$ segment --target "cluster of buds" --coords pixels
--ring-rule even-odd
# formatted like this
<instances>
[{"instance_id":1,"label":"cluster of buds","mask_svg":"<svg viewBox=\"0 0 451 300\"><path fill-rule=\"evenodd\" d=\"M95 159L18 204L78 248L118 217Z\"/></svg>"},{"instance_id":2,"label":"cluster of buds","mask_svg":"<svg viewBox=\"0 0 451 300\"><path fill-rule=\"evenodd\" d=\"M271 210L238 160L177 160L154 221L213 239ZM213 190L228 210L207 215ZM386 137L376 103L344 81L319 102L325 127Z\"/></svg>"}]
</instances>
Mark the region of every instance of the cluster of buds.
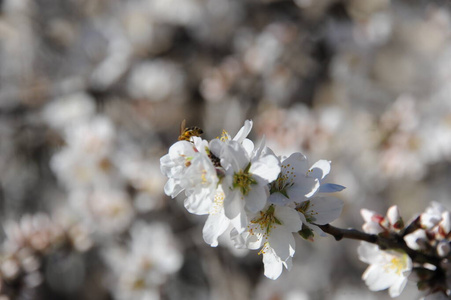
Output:
<instances>
[{"instance_id":1,"label":"cluster of buds","mask_svg":"<svg viewBox=\"0 0 451 300\"><path fill-rule=\"evenodd\" d=\"M52 220L45 214L40 213L35 215L25 215L17 222L11 221L6 223L4 227L6 238L3 243L0 264L0 296L4 299L15 299L20 296L23 292L32 290L39 286L43 281L43 276L42 271L44 259L49 256L60 250L76 251L81 252L87 251L91 247L92 243L86 230L78 225L65 226Z\"/></svg>"},{"instance_id":2,"label":"cluster of buds","mask_svg":"<svg viewBox=\"0 0 451 300\"><path fill-rule=\"evenodd\" d=\"M451 212L446 209L443 205L437 202L432 202L430 206L412 223L412 232L404 237L405 242L409 247L423 254L428 257L434 258L433 264L429 263L420 265L416 268L418 279L418 289L433 292L444 292L447 296L451 296L451 226Z\"/></svg>"},{"instance_id":3,"label":"cluster of buds","mask_svg":"<svg viewBox=\"0 0 451 300\"><path fill-rule=\"evenodd\" d=\"M358 250L359 258L370 265L362 277L370 289L374 291L389 289L390 296L395 297L400 295L408 280L415 280L419 289L430 295L441 295L450 296L451 270L450 249L451 212L446 210L441 204L435 202L405 227L403 221L396 206L390 207L385 217L369 210L363 209L361 213L365 221L363 228L365 232L377 236L373 244L362 242Z\"/></svg>"},{"instance_id":4,"label":"cluster of buds","mask_svg":"<svg viewBox=\"0 0 451 300\"><path fill-rule=\"evenodd\" d=\"M320 226L333 222L341 213L344 202L327 194L341 190L345 187L336 184L326 183L325 178L331 171L330 161L321 160L309 167L307 159L302 153L294 153L288 157L279 157L261 141L257 146L247 137L252 127L252 121L246 121L244 125L233 138L224 130L221 137L208 141L198 137L203 131L196 127L184 128L178 140L160 160L162 173L169 178L165 186L165 194L174 197L184 193L185 197L184 204L189 213L208 216L203 231L204 241L214 247L218 245L218 237L228 234L236 247L257 250L262 254L265 268L265 274L268 278L275 279L279 277L284 267L290 270L295 250L295 234L313 241L314 234L325 235Z\"/></svg>"}]
</instances>

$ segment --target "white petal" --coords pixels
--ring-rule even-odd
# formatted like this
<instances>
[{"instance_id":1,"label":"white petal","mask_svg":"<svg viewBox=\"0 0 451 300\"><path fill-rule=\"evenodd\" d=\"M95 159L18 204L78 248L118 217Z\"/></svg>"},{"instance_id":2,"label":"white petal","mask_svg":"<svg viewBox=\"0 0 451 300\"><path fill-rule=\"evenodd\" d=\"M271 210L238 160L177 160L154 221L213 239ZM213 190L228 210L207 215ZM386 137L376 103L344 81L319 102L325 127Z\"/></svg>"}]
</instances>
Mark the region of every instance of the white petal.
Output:
<instances>
[{"instance_id":1,"label":"white petal","mask_svg":"<svg viewBox=\"0 0 451 300\"><path fill-rule=\"evenodd\" d=\"M451 212L447 211L446 211L442 213L442 219L439 225L443 230L446 233L444 234L448 234L451 230Z\"/></svg>"},{"instance_id":2,"label":"white petal","mask_svg":"<svg viewBox=\"0 0 451 300\"><path fill-rule=\"evenodd\" d=\"M195 214L200 215L208 214L213 204L213 199L207 197L213 195L202 193L197 193L190 196L185 199L184 204L185 208L191 213Z\"/></svg>"},{"instance_id":3,"label":"white petal","mask_svg":"<svg viewBox=\"0 0 451 300\"><path fill-rule=\"evenodd\" d=\"M284 261L293 254L295 247L295 241L292 233L285 230L281 226L277 226L271 230L270 235L268 239L269 245L274 251L276 255L280 257L280 259Z\"/></svg>"},{"instance_id":4,"label":"white petal","mask_svg":"<svg viewBox=\"0 0 451 300\"><path fill-rule=\"evenodd\" d=\"M372 222L373 220L373 216L377 215L377 213L373 211L366 209L361 209L360 213L365 222Z\"/></svg>"},{"instance_id":5,"label":"white petal","mask_svg":"<svg viewBox=\"0 0 451 300\"><path fill-rule=\"evenodd\" d=\"M361 242L357 250L358 251L359 259L364 262L370 264L376 264L383 263L384 259L381 254L381 251L377 245L372 244L365 242Z\"/></svg>"},{"instance_id":6,"label":"white petal","mask_svg":"<svg viewBox=\"0 0 451 300\"><path fill-rule=\"evenodd\" d=\"M227 192L226 196L224 200L224 208L225 214L227 218L232 219L236 218L243 210L244 206L244 201L242 200L242 196L240 192L237 190L234 190Z\"/></svg>"},{"instance_id":7,"label":"white petal","mask_svg":"<svg viewBox=\"0 0 451 300\"><path fill-rule=\"evenodd\" d=\"M249 172L256 175L265 180L266 184L276 180L280 172L280 162L274 155L268 155L261 158L257 161L252 164Z\"/></svg>"},{"instance_id":8,"label":"white petal","mask_svg":"<svg viewBox=\"0 0 451 300\"><path fill-rule=\"evenodd\" d=\"M225 147L225 143L218 139L214 139L210 141L209 146L210 151L217 157L220 158L222 152L224 147ZM225 167L224 165L223 167Z\"/></svg>"},{"instance_id":9,"label":"white petal","mask_svg":"<svg viewBox=\"0 0 451 300\"><path fill-rule=\"evenodd\" d=\"M244 139L243 143L242 141L242 145L249 157L251 157L252 153L254 149L254 144L251 140L247 139Z\"/></svg>"},{"instance_id":10,"label":"white petal","mask_svg":"<svg viewBox=\"0 0 451 300\"><path fill-rule=\"evenodd\" d=\"M247 137L250 132L252 128L253 124L252 120L246 120L244 125L238 132L233 139L233 140L238 142L241 143Z\"/></svg>"},{"instance_id":11,"label":"white petal","mask_svg":"<svg viewBox=\"0 0 451 300\"><path fill-rule=\"evenodd\" d=\"M252 159L252 161L256 161L257 160L262 156L271 154L275 156L271 149L270 149L265 146L265 142L266 142L264 135L263 137L259 142L255 148L254 146L253 154L251 155Z\"/></svg>"},{"instance_id":12,"label":"white petal","mask_svg":"<svg viewBox=\"0 0 451 300\"><path fill-rule=\"evenodd\" d=\"M243 233L245 231L248 224L248 219L246 214L243 208L243 211L234 218L230 220L230 221L233 226L239 233Z\"/></svg>"},{"instance_id":13,"label":"white petal","mask_svg":"<svg viewBox=\"0 0 451 300\"><path fill-rule=\"evenodd\" d=\"M167 182L164 187L164 191L166 195L170 196L173 198L175 198L183 189L173 178L169 178Z\"/></svg>"},{"instance_id":14,"label":"white petal","mask_svg":"<svg viewBox=\"0 0 451 300\"><path fill-rule=\"evenodd\" d=\"M288 271L290 271L292 267L293 263L292 262L292 257L290 257L284 262L283 263L283 264Z\"/></svg>"},{"instance_id":15,"label":"white petal","mask_svg":"<svg viewBox=\"0 0 451 300\"><path fill-rule=\"evenodd\" d=\"M308 166L308 162L306 158L302 153L297 152L292 154L289 157L282 161L282 165L286 166L290 165L289 166L293 167L293 172L298 176L305 176L308 170L309 170Z\"/></svg>"},{"instance_id":16,"label":"white petal","mask_svg":"<svg viewBox=\"0 0 451 300\"><path fill-rule=\"evenodd\" d=\"M387 217L389 221L390 224L393 225L401 219L399 211L397 206L395 205L389 208L387 212Z\"/></svg>"},{"instance_id":17,"label":"white petal","mask_svg":"<svg viewBox=\"0 0 451 300\"><path fill-rule=\"evenodd\" d=\"M316 197L310 200L310 206L308 211L314 212L313 216L316 217L314 223L321 225L327 224L333 221L339 217L342 211L343 205L343 201L337 198L333 197Z\"/></svg>"},{"instance_id":18,"label":"white petal","mask_svg":"<svg viewBox=\"0 0 451 300\"><path fill-rule=\"evenodd\" d=\"M280 221L287 231L292 232L296 232L302 229L302 222L300 218L299 213L294 209L289 207L285 207L277 206L276 205L274 214L276 218Z\"/></svg>"},{"instance_id":19,"label":"white petal","mask_svg":"<svg viewBox=\"0 0 451 300\"><path fill-rule=\"evenodd\" d=\"M230 220L226 218L224 214L220 213L215 214L210 214L206 221L206 222L203 228L203 237L205 242L215 248L218 244L218 237L224 233L227 229L230 223Z\"/></svg>"},{"instance_id":20,"label":"white petal","mask_svg":"<svg viewBox=\"0 0 451 300\"><path fill-rule=\"evenodd\" d=\"M322 183L319 189L320 194L321 193L329 193L338 192L344 189L345 189L345 187L337 184L327 183Z\"/></svg>"},{"instance_id":21,"label":"white petal","mask_svg":"<svg viewBox=\"0 0 451 300\"><path fill-rule=\"evenodd\" d=\"M246 204L246 209L248 209L251 213L255 213L263 209L266 205L269 193L267 187L265 186L260 186L256 184L254 184L248 194L245 198Z\"/></svg>"},{"instance_id":22,"label":"white petal","mask_svg":"<svg viewBox=\"0 0 451 300\"><path fill-rule=\"evenodd\" d=\"M370 265L366 270L362 276L362 278L368 286L371 291L377 291L387 289L391 284L390 279L388 275L382 267L378 265Z\"/></svg>"},{"instance_id":23,"label":"white petal","mask_svg":"<svg viewBox=\"0 0 451 300\"><path fill-rule=\"evenodd\" d=\"M274 280L278 278L281 275L283 267L281 261L272 251L268 251L263 254L264 271L264 275L268 278Z\"/></svg>"},{"instance_id":24,"label":"white petal","mask_svg":"<svg viewBox=\"0 0 451 300\"><path fill-rule=\"evenodd\" d=\"M293 202L295 200L291 200L286 197L280 193L278 192L274 192L276 193L273 193L269 196L268 201L270 203L282 206L284 206L288 204Z\"/></svg>"},{"instance_id":25,"label":"white petal","mask_svg":"<svg viewBox=\"0 0 451 300\"><path fill-rule=\"evenodd\" d=\"M400 295L407 283L407 278L399 278L395 281L394 281L389 289L389 294L392 298L397 297Z\"/></svg>"},{"instance_id":26,"label":"white petal","mask_svg":"<svg viewBox=\"0 0 451 300\"><path fill-rule=\"evenodd\" d=\"M428 237L427 239L426 231L422 229L418 229L412 233L409 234L404 237L404 240L409 248L416 250L425 249L425 248L427 244Z\"/></svg>"},{"instance_id":27,"label":"white petal","mask_svg":"<svg viewBox=\"0 0 451 300\"><path fill-rule=\"evenodd\" d=\"M289 197L291 200L299 202L305 200L305 198L312 196L318 189L320 186L318 181L312 178L306 177L304 176L303 178L296 180L294 185L288 188L287 189L287 193Z\"/></svg>"},{"instance_id":28,"label":"white petal","mask_svg":"<svg viewBox=\"0 0 451 300\"><path fill-rule=\"evenodd\" d=\"M308 174L312 177L317 179L321 181L323 179L330 173L331 168L330 163L331 165L331 162L326 160L320 160L316 162L310 169L311 172Z\"/></svg>"}]
</instances>

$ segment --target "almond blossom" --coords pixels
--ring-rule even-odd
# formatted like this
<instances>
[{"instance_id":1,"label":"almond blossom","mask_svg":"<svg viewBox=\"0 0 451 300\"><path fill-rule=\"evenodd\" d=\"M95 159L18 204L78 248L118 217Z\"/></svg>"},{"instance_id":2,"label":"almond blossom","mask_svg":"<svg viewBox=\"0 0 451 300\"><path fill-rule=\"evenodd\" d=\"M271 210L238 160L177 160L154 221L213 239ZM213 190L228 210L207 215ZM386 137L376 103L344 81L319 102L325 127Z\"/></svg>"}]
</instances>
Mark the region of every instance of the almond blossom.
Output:
<instances>
[{"instance_id":1,"label":"almond blossom","mask_svg":"<svg viewBox=\"0 0 451 300\"><path fill-rule=\"evenodd\" d=\"M291 260L295 252L295 240L292 232L297 232L302 229L302 223L297 212L293 208L269 204L263 210L256 214L251 220L245 232L240 235L234 234L237 247L252 249L261 249L259 254L263 254L263 261L265 268L265 276L271 279L277 279L281 273L283 268L291 269Z\"/></svg>"},{"instance_id":2,"label":"almond blossom","mask_svg":"<svg viewBox=\"0 0 451 300\"><path fill-rule=\"evenodd\" d=\"M406 253L393 250L381 250L378 246L364 242L362 242L358 249L359 259L366 263L370 264L362 276L362 278L368 286L371 291L376 291L388 289L391 297L396 297L400 295L406 284L409 276L412 270L412 261Z\"/></svg>"},{"instance_id":3,"label":"almond blossom","mask_svg":"<svg viewBox=\"0 0 451 300\"><path fill-rule=\"evenodd\" d=\"M309 169L307 159L303 154L297 152L292 154L288 157L281 160L281 171L277 179L271 183L269 202L282 205L286 205L295 201L297 202L306 199L306 195L316 192L319 187L319 182L314 179L314 178L307 176Z\"/></svg>"},{"instance_id":4,"label":"almond blossom","mask_svg":"<svg viewBox=\"0 0 451 300\"><path fill-rule=\"evenodd\" d=\"M313 239L313 234L312 230L319 234L321 236L326 236L326 234L322 231L318 225L324 225L329 223L337 219L340 215L344 204L342 200L334 197L316 197L302 202L297 205L296 208L304 225L301 235L305 238L309 239Z\"/></svg>"},{"instance_id":5,"label":"almond blossom","mask_svg":"<svg viewBox=\"0 0 451 300\"><path fill-rule=\"evenodd\" d=\"M221 156L221 164L225 169L225 176L222 181L223 188L225 193L224 206L226 216L233 221L231 222L239 232L243 232L248 221L247 212L255 213L262 209L265 205L269 194L268 184L278 177L280 171L279 160L273 155L268 155L257 158L250 157L245 148L237 142L232 141L224 147Z\"/></svg>"},{"instance_id":6,"label":"almond blossom","mask_svg":"<svg viewBox=\"0 0 451 300\"><path fill-rule=\"evenodd\" d=\"M366 242L362 242L358 249L359 259L364 262L370 265L363 274L362 278L368 286L370 290L375 291L389 289L389 293L391 297L396 297L400 295L406 284L408 277L412 271L413 264L411 259L404 251L390 250L381 250L378 245L370 244ZM387 233L391 232L396 233L405 227L396 205L389 208L385 217L367 209L362 209L361 214L365 221L365 223L362 227L365 232L373 234Z\"/></svg>"}]
</instances>

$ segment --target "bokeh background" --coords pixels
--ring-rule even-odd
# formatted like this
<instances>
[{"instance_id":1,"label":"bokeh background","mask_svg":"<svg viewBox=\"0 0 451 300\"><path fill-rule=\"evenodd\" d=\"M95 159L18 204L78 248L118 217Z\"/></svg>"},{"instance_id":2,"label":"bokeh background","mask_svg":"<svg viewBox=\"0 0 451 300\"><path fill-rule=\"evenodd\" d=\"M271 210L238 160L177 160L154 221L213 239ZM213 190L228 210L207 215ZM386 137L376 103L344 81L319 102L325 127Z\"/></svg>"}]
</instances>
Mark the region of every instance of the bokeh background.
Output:
<instances>
[{"instance_id":1,"label":"bokeh background","mask_svg":"<svg viewBox=\"0 0 451 300\"><path fill-rule=\"evenodd\" d=\"M0 299L261 299L272 300L337 299L389 299L387 292L371 293L360 278L367 265L357 260L357 242L318 237L313 243L299 239L293 269L274 282L263 276L263 266L257 252L239 252L225 241L217 248L211 248L202 241L203 216L188 215L179 199L172 200L162 193L165 180L159 170L159 159L177 139L183 118L189 126L200 126L208 139L219 136L224 128L233 136L247 118L254 120L252 139L266 138L267 144L280 156L301 150L312 163L321 158L333 161L329 181L348 187L337 195L346 203L343 213L334 226L361 228L360 208L366 208L383 213L395 203L406 220L423 211L431 201L439 201L451 208L451 39L451 5L449 1L329 0L32 0L1 0L0 5L0 167L1 273ZM414 282L410 284L399 299L419 298Z\"/></svg>"}]
</instances>

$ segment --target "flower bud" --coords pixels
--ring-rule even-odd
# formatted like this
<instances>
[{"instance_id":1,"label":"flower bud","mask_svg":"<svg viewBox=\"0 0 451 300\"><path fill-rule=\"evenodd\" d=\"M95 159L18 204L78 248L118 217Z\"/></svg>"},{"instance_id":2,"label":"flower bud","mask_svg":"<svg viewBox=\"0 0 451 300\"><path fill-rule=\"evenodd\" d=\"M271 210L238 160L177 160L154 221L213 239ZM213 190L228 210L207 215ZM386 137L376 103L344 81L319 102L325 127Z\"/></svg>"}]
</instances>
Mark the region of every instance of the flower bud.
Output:
<instances>
[{"instance_id":1,"label":"flower bud","mask_svg":"<svg viewBox=\"0 0 451 300\"><path fill-rule=\"evenodd\" d=\"M450 253L451 247L448 241L444 240L440 242L439 243L437 246L437 254L441 257L446 257Z\"/></svg>"}]
</instances>

